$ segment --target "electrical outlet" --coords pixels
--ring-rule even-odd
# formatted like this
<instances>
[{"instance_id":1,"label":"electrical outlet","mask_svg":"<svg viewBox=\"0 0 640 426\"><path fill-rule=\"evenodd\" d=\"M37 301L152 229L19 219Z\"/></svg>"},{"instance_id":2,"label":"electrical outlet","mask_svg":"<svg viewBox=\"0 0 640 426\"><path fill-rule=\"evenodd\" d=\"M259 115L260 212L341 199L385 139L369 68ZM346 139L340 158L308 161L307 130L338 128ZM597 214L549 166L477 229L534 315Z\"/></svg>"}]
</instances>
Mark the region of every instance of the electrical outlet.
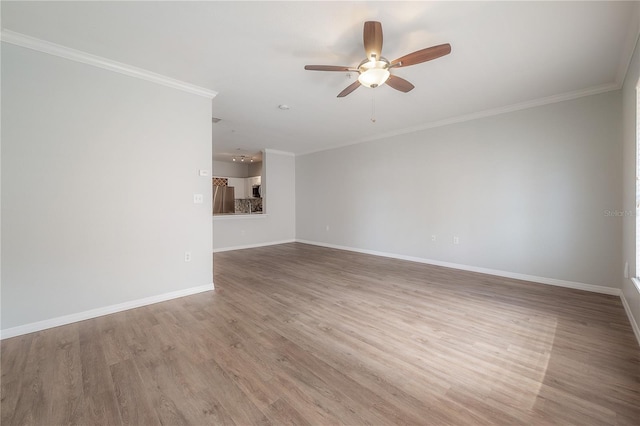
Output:
<instances>
[{"instance_id":1,"label":"electrical outlet","mask_svg":"<svg viewBox=\"0 0 640 426\"><path fill-rule=\"evenodd\" d=\"M431 240L432 242L436 242L437 240L437 239L436 235L431 235Z\"/></svg>"},{"instance_id":2,"label":"electrical outlet","mask_svg":"<svg viewBox=\"0 0 640 426\"><path fill-rule=\"evenodd\" d=\"M194 204L202 204L203 202L203 194L194 194L193 196L193 200Z\"/></svg>"},{"instance_id":3,"label":"electrical outlet","mask_svg":"<svg viewBox=\"0 0 640 426\"><path fill-rule=\"evenodd\" d=\"M184 261L187 262L191 262L192 258L191 252L187 251L184 254Z\"/></svg>"},{"instance_id":4,"label":"electrical outlet","mask_svg":"<svg viewBox=\"0 0 640 426\"><path fill-rule=\"evenodd\" d=\"M329 231L330 230L330 226L328 225L326 225L326 231Z\"/></svg>"}]
</instances>

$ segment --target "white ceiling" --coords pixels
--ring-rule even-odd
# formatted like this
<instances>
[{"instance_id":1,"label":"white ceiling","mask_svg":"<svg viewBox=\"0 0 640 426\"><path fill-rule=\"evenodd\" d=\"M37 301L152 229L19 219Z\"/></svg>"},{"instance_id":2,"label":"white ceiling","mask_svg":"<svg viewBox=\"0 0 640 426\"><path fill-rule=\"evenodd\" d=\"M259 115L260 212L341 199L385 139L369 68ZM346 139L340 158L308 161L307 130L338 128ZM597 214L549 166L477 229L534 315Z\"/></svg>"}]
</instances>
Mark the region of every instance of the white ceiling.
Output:
<instances>
[{"instance_id":1,"label":"white ceiling","mask_svg":"<svg viewBox=\"0 0 640 426\"><path fill-rule=\"evenodd\" d=\"M2 28L32 36L151 71L219 92L213 103L213 115L223 120L213 126L214 154L252 153L267 148L301 154L499 112L620 88L638 33L638 2L307 2L152 2L12 2L2 1ZM433 61L392 71L417 86L407 95L385 86L375 89L361 87L342 100L335 96L353 81L346 73L304 71L305 64L356 66L363 58L362 27L365 20L382 21L384 36L383 56L391 60L422 48L449 42L453 53ZM277 108L281 103L292 107L287 112ZM374 104L376 123L371 121Z\"/></svg>"}]
</instances>

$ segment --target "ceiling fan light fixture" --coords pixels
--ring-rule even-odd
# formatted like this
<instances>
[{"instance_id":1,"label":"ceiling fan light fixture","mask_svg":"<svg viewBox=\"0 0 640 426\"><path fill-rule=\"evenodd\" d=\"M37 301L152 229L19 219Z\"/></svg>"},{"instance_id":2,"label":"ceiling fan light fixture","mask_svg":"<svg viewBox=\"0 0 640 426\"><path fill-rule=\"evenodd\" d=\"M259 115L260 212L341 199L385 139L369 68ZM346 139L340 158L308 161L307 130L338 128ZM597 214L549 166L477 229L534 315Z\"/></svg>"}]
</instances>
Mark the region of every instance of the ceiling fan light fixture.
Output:
<instances>
[{"instance_id":1,"label":"ceiling fan light fixture","mask_svg":"<svg viewBox=\"0 0 640 426\"><path fill-rule=\"evenodd\" d=\"M447 43L418 50L403 56L391 62L381 56L383 41L382 23L376 21L365 21L363 31L363 43L367 58L360 63L356 69L346 66L324 65L305 65L304 70L343 72L359 72L358 81L352 83L339 93L337 97L342 98L348 95L362 85L371 88L375 88L385 83L390 87L404 93L411 91L415 86L403 78L390 74L389 69L405 67L418 64L436 59L451 53L451 45Z\"/></svg>"},{"instance_id":2,"label":"ceiling fan light fixture","mask_svg":"<svg viewBox=\"0 0 640 426\"><path fill-rule=\"evenodd\" d=\"M359 82L363 85L367 87L374 88L384 84L389 77L391 73L386 69L373 68L366 71L360 74L358 78Z\"/></svg>"},{"instance_id":3,"label":"ceiling fan light fixture","mask_svg":"<svg viewBox=\"0 0 640 426\"><path fill-rule=\"evenodd\" d=\"M383 60L366 60L361 63L358 69L359 71L358 81L363 85L370 88L375 88L385 83L390 76L389 67L389 62L381 58Z\"/></svg>"}]
</instances>

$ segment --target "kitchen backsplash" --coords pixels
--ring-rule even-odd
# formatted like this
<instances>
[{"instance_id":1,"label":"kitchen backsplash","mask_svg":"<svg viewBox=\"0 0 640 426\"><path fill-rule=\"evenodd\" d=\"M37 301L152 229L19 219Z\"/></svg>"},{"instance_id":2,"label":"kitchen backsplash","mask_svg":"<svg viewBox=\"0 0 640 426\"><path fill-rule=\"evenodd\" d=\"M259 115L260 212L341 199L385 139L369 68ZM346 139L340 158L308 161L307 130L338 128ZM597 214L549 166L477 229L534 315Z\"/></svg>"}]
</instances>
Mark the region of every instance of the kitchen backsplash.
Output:
<instances>
[{"instance_id":1,"label":"kitchen backsplash","mask_svg":"<svg viewBox=\"0 0 640 426\"><path fill-rule=\"evenodd\" d=\"M235 199L235 213L245 213L247 214L252 213L262 212L262 198L253 198L251 199ZM251 210L249 212L249 206L251 206Z\"/></svg>"}]
</instances>

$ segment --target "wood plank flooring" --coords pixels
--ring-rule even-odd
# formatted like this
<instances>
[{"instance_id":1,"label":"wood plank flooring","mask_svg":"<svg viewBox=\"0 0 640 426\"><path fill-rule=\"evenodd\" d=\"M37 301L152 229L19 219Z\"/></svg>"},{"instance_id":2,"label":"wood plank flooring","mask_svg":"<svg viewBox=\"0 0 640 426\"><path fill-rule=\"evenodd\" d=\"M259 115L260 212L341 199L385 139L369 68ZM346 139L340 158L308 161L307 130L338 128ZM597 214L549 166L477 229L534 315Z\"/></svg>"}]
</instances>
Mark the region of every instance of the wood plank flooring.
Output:
<instances>
[{"instance_id":1,"label":"wood plank flooring","mask_svg":"<svg viewBox=\"0 0 640 426\"><path fill-rule=\"evenodd\" d=\"M485 424L640 425L640 349L618 297L567 289L295 243L214 254L216 290L1 341L1 425L95 425L102 424L145 425L281 424L300 425L480 425Z\"/></svg>"}]
</instances>

